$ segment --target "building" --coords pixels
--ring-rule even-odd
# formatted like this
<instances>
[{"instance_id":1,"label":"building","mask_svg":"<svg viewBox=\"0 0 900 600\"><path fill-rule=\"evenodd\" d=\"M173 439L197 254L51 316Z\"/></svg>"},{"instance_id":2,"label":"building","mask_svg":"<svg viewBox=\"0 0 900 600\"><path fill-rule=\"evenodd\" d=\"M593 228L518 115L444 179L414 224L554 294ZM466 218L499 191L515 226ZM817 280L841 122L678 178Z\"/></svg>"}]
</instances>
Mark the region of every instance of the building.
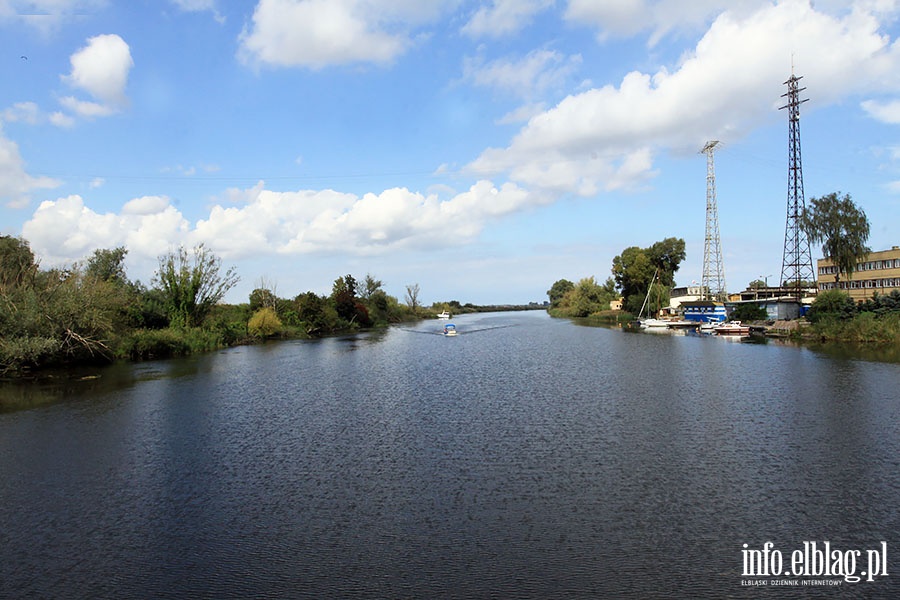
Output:
<instances>
[{"instance_id":1,"label":"building","mask_svg":"<svg viewBox=\"0 0 900 600\"><path fill-rule=\"evenodd\" d=\"M670 293L670 308L675 309L679 309L682 303L697 301L705 298L709 296L709 292L708 287L694 284L690 286L674 287Z\"/></svg>"},{"instance_id":2,"label":"building","mask_svg":"<svg viewBox=\"0 0 900 600\"><path fill-rule=\"evenodd\" d=\"M872 297L876 294L883 295L889 294L893 291L900 291L900 247L894 245L892 249L869 253L865 261L858 263L851 276L842 274L838 283L839 288L847 292L854 301L861 302ZM829 258L817 260L817 285L819 292L836 288L837 268Z\"/></svg>"}]
</instances>

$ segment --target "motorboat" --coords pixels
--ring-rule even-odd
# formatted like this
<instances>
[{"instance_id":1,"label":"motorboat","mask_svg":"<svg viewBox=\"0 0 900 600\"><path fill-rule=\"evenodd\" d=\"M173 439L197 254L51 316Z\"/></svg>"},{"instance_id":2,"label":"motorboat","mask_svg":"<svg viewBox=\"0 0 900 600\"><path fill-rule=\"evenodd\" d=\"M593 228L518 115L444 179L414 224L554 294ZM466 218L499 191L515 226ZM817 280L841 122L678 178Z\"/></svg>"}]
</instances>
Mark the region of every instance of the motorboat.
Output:
<instances>
[{"instance_id":1,"label":"motorboat","mask_svg":"<svg viewBox=\"0 0 900 600\"><path fill-rule=\"evenodd\" d=\"M667 327L671 329L684 329L695 328L698 326L698 322L682 319L680 320L673 320L667 321Z\"/></svg>"},{"instance_id":2,"label":"motorboat","mask_svg":"<svg viewBox=\"0 0 900 600\"><path fill-rule=\"evenodd\" d=\"M750 331L750 327L741 323L741 321L732 321L718 326L717 325L714 329L717 335L749 335Z\"/></svg>"},{"instance_id":3,"label":"motorboat","mask_svg":"<svg viewBox=\"0 0 900 600\"><path fill-rule=\"evenodd\" d=\"M451 314L445 310L440 313L437 314L437 318L441 320L448 320L451 318Z\"/></svg>"},{"instance_id":4,"label":"motorboat","mask_svg":"<svg viewBox=\"0 0 900 600\"><path fill-rule=\"evenodd\" d=\"M454 336L458 335L455 325L451 323L447 323L443 329L443 336Z\"/></svg>"}]
</instances>

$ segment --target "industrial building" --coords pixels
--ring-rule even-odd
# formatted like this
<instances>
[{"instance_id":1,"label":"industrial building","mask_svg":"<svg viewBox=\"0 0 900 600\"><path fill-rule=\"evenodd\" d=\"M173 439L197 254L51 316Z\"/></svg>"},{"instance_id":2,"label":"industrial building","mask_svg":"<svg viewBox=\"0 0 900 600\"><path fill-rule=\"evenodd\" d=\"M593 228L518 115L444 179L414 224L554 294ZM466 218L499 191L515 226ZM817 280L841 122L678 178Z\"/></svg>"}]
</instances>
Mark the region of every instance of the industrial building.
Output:
<instances>
[{"instance_id":1,"label":"industrial building","mask_svg":"<svg viewBox=\"0 0 900 600\"><path fill-rule=\"evenodd\" d=\"M893 291L900 291L900 247L894 246L889 250L871 252L864 261L857 264L853 273L849 276L842 274L838 277L837 269L832 260L827 258L817 260L817 287L819 291L823 291L837 288L846 291L854 301L861 302L870 298L875 294L884 295L889 294Z\"/></svg>"}]
</instances>

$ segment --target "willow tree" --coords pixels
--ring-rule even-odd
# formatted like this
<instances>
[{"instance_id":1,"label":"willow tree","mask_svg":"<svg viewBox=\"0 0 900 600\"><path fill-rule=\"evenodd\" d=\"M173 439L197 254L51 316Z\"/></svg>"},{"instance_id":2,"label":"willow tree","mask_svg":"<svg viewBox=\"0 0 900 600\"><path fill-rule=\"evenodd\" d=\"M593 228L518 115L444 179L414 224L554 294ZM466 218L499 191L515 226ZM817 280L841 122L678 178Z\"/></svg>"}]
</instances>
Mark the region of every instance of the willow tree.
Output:
<instances>
[{"instance_id":1,"label":"willow tree","mask_svg":"<svg viewBox=\"0 0 900 600\"><path fill-rule=\"evenodd\" d=\"M232 266L222 274L220 259L202 244L189 251L183 246L159 258L159 267L154 278L155 287L160 290L171 325L175 327L191 327L199 325L209 312L239 280Z\"/></svg>"},{"instance_id":2,"label":"willow tree","mask_svg":"<svg viewBox=\"0 0 900 600\"><path fill-rule=\"evenodd\" d=\"M837 192L810 200L810 206L804 209L801 219L801 226L812 243L822 243L822 254L831 260L836 267L835 284L839 284L841 273L851 278L858 262L863 261L872 250L866 245L870 231L870 224L863 210L854 203L848 193L840 198Z\"/></svg>"}]
</instances>

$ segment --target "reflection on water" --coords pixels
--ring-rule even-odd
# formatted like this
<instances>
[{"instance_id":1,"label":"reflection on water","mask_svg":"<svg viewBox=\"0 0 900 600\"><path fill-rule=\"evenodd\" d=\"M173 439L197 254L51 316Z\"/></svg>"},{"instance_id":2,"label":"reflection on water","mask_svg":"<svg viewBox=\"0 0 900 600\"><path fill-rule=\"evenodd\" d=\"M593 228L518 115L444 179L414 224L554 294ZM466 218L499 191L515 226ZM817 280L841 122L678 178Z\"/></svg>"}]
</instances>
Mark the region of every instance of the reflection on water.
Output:
<instances>
[{"instance_id":1,"label":"reflection on water","mask_svg":"<svg viewBox=\"0 0 900 600\"><path fill-rule=\"evenodd\" d=\"M812 540L867 550L886 540L890 558L900 535L900 401L900 368L895 364L849 360L811 349L692 336L630 335L619 329L582 327L538 313L466 315L454 320L462 335L445 339L434 322L365 335L237 348L192 359L125 365L59 382L34 384L57 404L0 413L0 597L569 598L758 598L761 590L742 587L742 545L760 549L768 540L787 553ZM841 597L900 597L900 579L894 576L840 588ZM816 590L764 590L779 597L805 597Z\"/></svg>"},{"instance_id":2,"label":"reflection on water","mask_svg":"<svg viewBox=\"0 0 900 600\"><path fill-rule=\"evenodd\" d=\"M136 364L124 363L101 367L81 367L69 369L52 369L43 371L23 380L0 380L0 413L33 408L63 402L70 399L90 398L124 389L144 381L161 378L178 377L196 374L198 361L196 357L177 360L163 361L150 361Z\"/></svg>"}]
</instances>

